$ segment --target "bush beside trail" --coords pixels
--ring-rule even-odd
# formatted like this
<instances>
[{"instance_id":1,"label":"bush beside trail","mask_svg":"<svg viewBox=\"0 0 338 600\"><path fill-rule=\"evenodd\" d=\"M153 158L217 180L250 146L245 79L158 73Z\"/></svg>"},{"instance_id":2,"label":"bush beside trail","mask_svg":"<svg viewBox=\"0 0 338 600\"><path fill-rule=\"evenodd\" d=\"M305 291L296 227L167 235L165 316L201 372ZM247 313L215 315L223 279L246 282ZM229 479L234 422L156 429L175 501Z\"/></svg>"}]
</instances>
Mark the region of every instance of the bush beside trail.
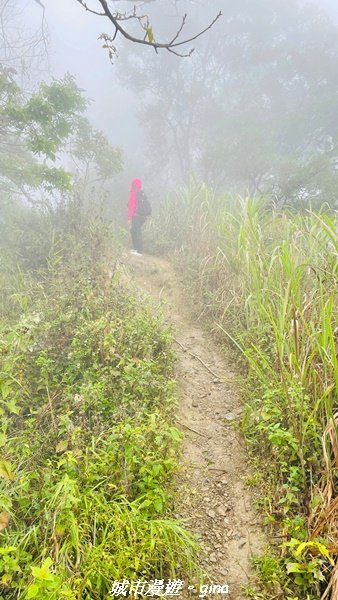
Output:
<instances>
[{"instance_id":1,"label":"bush beside trail","mask_svg":"<svg viewBox=\"0 0 338 600\"><path fill-rule=\"evenodd\" d=\"M75 214L76 231L60 229L53 237L48 256L41 260L39 272L29 270L26 264L18 271L7 250L0 279L7 281L1 318L0 491L1 504L0 521L0 588L2 596L8 600L19 598L58 599L108 599L112 581L172 577L193 567L195 545L180 523L170 518L170 479L177 466L176 460L181 434L172 424L175 390L170 332L147 304L135 297L122 277L110 239L112 233L101 223L90 219L79 221ZM113 273L109 282L107 276L108 258Z\"/></svg>"},{"instance_id":2,"label":"bush beside trail","mask_svg":"<svg viewBox=\"0 0 338 600\"><path fill-rule=\"evenodd\" d=\"M170 253L199 302L201 315L220 340L236 350L243 375L246 404L243 425L253 461L259 468L249 483L263 486L262 509L273 536L281 539L280 545L254 561L260 572L264 592L247 591L254 598L282 598L317 599L327 590L327 597L337 598L338 584L336 508L338 491L337 470L338 443L337 434L337 391L338 381L337 330L338 239L336 212L329 210L297 212L291 209L277 210L263 199L216 197L205 185L194 185L172 196L160 209L159 219L148 232L159 252Z\"/></svg>"}]
</instances>

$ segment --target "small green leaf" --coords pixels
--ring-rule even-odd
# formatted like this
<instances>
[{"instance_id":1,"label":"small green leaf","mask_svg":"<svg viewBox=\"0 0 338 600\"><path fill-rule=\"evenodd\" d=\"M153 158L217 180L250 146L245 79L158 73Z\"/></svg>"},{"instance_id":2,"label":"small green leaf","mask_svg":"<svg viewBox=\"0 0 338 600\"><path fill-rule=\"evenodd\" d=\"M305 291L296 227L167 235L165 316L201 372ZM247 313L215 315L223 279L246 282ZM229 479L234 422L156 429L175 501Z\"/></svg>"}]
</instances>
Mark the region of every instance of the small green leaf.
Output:
<instances>
[{"instance_id":1,"label":"small green leaf","mask_svg":"<svg viewBox=\"0 0 338 600\"><path fill-rule=\"evenodd\" d=\"M151 26L150 26L146 28L146 32L148 39L148 41L152 43L154 41L154 37L153 30Z\"/></svg>"},{"instance_id":2,"label":"small green leaf","mask_svg":"<svg viewBox=\"0 0 338 600\"><path fill-rule=\"evenodd\" d=\"M6 480L13 481L15 478L12 468L11 464L8 461L4 460L0 460L0 477L2 477L6 479Z\"/></svg>"},{"instance_id":3,"label":"small green leaf","mask_svg":"<svg viewBox=\"0 0 338 600\"><path fill-rule=\"evenodd\" d=\"M56 446L56 451L57 453L61 453L65 452L68 448L68 440L60 440Z\"/></svg>"},{"instance_id":4,"label":"small green leaf","mask_svg":"<svg viewBox=\"0 0 338 600\"><path fill-rule=\"evenodd\" d=\"M36 597L39 591L39 585L35 583L34 583L30 585L27 591L26 598L32 598Z\"/></svg>"},{"instance_id":5,"label":"small green leaf","mask_svg":"<svg viewBox=\"0 0 338 600\"><path fill-rule=\"evenodd\" d=\"M288 573L301 573L302 571L302 569L300 567L299 563L287 563L286 567Z\"/></svg>"}]
</instances>

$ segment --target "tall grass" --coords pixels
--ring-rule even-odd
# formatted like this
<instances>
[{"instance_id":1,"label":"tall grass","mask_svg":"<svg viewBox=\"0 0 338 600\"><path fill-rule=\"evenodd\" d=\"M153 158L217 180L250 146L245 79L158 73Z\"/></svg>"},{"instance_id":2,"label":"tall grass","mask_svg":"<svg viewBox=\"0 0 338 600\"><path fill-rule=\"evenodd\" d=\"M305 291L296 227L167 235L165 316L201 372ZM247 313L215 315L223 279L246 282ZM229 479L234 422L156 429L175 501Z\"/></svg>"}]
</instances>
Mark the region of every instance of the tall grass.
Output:
<instances>
[{"instance_id":1,"label":"tall grass","mask_svg":"<svg viewBox=\"0 0 338 600\"><path fill-rule=\"evenodd\" d=\"M337 344L338 340L337 316L338 250L337 215L327 211L297 213L291 210L277 210L262 199L225 197L217 198L204 186L193 186L163 206L157 227L158 247L165 240L164 249L179 259L177 263L200 299L201 312L209 326L244 355L251 381L251 398L246 407L244 422L246 434L253 454L266 464L274 498L266 490L266 504L269 522L282 529L283 539L288 548L283 585L287 591L293 580L302 598L317 598L332 571L331 557L337 553L338 539L333 508L337 504L338 484L337 390L338 374ZM323 542L329 553L312 544ZM294 556L300 546L305 556ZM332 582L337 580L335 567Z\"/></svg>"}]
</instances>

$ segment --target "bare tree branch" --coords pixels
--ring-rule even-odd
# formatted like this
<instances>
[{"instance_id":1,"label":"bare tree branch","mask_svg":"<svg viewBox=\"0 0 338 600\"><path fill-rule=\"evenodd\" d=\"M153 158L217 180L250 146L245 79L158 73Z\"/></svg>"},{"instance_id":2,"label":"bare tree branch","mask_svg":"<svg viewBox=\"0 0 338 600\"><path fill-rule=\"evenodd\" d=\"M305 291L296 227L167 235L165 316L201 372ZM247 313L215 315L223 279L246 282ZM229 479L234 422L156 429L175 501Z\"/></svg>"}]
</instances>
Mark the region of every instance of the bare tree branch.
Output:
<instances>
[{"instance_id":1,"label":"bare tree branch","mask_svg":"<svg viewBox=\"0 0 338 600\"><path fill-rule=\"evenodd\" d=\"M183 29L186 22L187 14L185 14L182 19L182 23L179 29L173 38L170 43L171 45L177 40Z\"/></svg>"},{"instance_id":2,"label":"bare tree branch","mask_svg":"<svg viewBox=\"0 0 338 600\"><path fill-rule=\"evenodd\" d=\"M28 83L32 81L37 72L41 75L41 69L48 71L49 66L48 61L48 31L45 19L45 8L42 0L33 0L42 8L38 12L41 16L41 22L34 31L24 20L24 8L15 0L0 0L0 61L3 66L13 69L17 73L16 78L21 80L21 87L25 88Z\"/></svg>"},{"instance_id":3,"label":"bare tree branch","mask_svg":"<svg viewBox=\"0 0 338 600\"><path fill-rule=\"evenodd\" d=\"M44 13L45 11L45 7L43 3L39 0L35 0L35 2L41 6L43 10Z\"/></svg>"},{"instance_id":4,"label":"bare tree branch","mask_svg":"<svg viewBox=\"0 0 338 600\"><path fill-rule=\"evenodd\" d=\"M98 16L106 16L104 12L99 12L92 9L88 7L87 3L82 0L77 0L85 9L87 11Z\"/></svg>"},{"instance_id":5,"label":"bare tree branch","mask_svg":"<svg viewBox=\"0 0 338 600\"><path fill-rule=\"evenodd\" d=\"M135 6L132 14L127 16L125 13L114 12L109 8L107 0L97 0L103 9L103 13L90 8L85 0L76 0L86 10L98 16L107 17L109 21L113 24L115 31L112 37L107 34L102 34L101 38L105 40L105 45L108 49L111 57L116 53L116 49L113 43L119 33L126 39L131 42L152 47L157 53L159 49L164 49L180 57L187 57L191 55L194 50L193 47L188 53L183 54L176 51L175 48L182 46L195 40L212 28L218 19L222 16L221 10L206 28L189 38L178 41L187 20L187 14L183 16L181 25L171 41L164 43L156 42L153 36L153 32L146 15L137 15ZM138 20L145 31L145 38L140 38L130 34L120 23L129 19L134 19ZM146 23L143 22L147 19Z\"/></svg>"}]
</instances>

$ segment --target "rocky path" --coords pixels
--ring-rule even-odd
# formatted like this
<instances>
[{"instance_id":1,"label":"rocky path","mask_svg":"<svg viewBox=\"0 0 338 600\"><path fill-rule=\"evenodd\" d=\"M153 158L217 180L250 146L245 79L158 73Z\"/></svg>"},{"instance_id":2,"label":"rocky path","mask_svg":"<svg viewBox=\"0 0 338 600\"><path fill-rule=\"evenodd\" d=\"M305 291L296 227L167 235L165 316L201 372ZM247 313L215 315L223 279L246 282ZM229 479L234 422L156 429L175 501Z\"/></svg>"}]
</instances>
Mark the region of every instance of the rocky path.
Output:
<instances>
[{"instance_id":1,"label":"rocky path","mask_svg":"<svg viewBox=\"0 0 338 600\"><path fill-rule=\"evenodd\" d=\"M245 481L249 474L243 442L234 425L241 417L242 409L234 378L235 374L208 334L196 325L191 317L191 300L179 281L170 263L162 259L144 256L127 258L136 284L163 305L168 320L173 325L178 357L177 378L179 384L180 402L176 425L185 432L183 455L183 469L181 475L181 491L177 513L186 519L191 529L199 535L202 547L201 566L209 573L211 583L229 586L229 594L224 597L233 600L245 600L240 587L247 584L252 575L250 567L250 555L259 553L264 547L264 538L258 522L259 518L254 509L254 501Z\"/></svg>"}]
</instances>

